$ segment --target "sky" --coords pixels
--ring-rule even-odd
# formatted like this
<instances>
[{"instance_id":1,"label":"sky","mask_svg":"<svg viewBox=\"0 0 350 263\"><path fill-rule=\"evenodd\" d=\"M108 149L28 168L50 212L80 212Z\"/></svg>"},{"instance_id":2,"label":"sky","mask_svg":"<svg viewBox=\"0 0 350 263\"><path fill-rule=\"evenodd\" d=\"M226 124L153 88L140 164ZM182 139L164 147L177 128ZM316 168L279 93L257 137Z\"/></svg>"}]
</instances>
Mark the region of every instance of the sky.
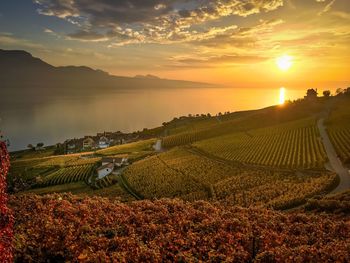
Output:
<instances>
[{"instance_id":1,"label":"sky","mask_svg":"<svg viewBox=\"0 0 350 263\"><path fill-rule=\"evenodd\" d=\"M332 89L350 84L350 0L144 0L0 0L0 49L23 49L55 66L70 65L84 65L97 69L101 69L115 75L129 76L151 74L163 78L189 80L220 84L232 87L248 87L261 88L285 86L295 88L315 87ZM282 70L275 63L281 56L289 56L293 65L287 70Z\"/></svg>"}]
</instances>

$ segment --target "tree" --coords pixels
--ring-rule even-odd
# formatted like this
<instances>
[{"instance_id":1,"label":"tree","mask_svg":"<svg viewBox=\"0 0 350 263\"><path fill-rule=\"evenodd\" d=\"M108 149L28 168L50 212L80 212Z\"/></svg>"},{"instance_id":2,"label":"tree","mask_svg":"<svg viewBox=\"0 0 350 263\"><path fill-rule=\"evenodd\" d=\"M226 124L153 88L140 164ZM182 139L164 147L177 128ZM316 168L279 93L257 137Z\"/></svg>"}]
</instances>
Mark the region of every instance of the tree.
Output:
<instances>
[{"instance_id":1,"label":"tree","mask_svg":"<svg viewBox=\"0 0 350 263\"><path fill-rule=\"evenodd\" d=\"M345 89L343 93L347 95L350 95L350 87L349 87Z\"/></svg>"},{"instance_id":2,"label":"tree","mask_svg":"<svg viewBox=\"0 0 350 263\"><path fill-rule=\"evenodd\" d=\"M40 142L41 143L37 143L36 147L40 148L44 146L44 143Z\"/></svg>"},{"instance_id":3,"label":"tree","mask_svg":"<svg viewBox=\"0 0 350 263\"><path fill-rule=\"evenodd\" d=\"M318 93L317 92L317 88L316 90L314 89L309 89L308 88L307 93L305 98L309 100L312 100L317 98Z\"/></svg>"},{"instance_id":4,"label":"tree","mask_svg":"<svg viewBox=\"0 0 350 263\"><path fill-rule=\"evenodd\" d=\"M338 95L343 93L343 89L341 88L337 88L336 91L337 96Z\"/></svg>"},{"instance_id":5,"label":"tree","mask_svg":"<svg viewBox=\"0 0 350 263\"><path fill-rule=\"evenodd\" d=\"M330 98L331 92L329 90L325 90L324 92L323 90L323 96L328 98L329 96Z\"/></svg>"},{"instance_id":6,"label":"tree","mask_svg":"<svg viewBox=\"0 0 350 263\"><path fill-rule=\"evenodd\" d=\"M32 149L35 147L31 144L29 144L28 143L27 148Z\"/></svg>"}]
</instances>

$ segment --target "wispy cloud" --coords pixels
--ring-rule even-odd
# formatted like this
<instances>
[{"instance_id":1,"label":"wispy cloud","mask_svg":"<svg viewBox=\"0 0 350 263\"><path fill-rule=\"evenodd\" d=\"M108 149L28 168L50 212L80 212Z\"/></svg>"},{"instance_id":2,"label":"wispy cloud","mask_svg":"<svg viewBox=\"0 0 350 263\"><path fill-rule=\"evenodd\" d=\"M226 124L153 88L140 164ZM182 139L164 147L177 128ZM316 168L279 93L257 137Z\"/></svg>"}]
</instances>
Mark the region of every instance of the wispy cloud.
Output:
<instances>
[{"instance_id":1,"label":"wispy cloud","mask_svg":"<svg viewBox=\"0 0 350 263\"><path fill-rule=\"evenodd\" d=\"M322 14L326 13L331 10L332 6L335 2L337 0L331 0L324 8L321 12L318 13L318 15L324 15ZM320 1L323 2L325 1Z\"/></svg>"},{"instance_id":2,"label":"wispy cloud","mask_svg":"<svg viewBox=\"0 0 350 263\"><path fill-rule=\"evenodd\" d=\"M212 67L232 65L238 65L254 63L259 63L267 60L269 58L256 55L243 55L235 54L213 55L200 55L195 56L176 56L169 59L170 64L168 64L169 69L170 67L178 68L186 68L199 67L203 68L208 67Z\"/></svg>"}]
</instances>

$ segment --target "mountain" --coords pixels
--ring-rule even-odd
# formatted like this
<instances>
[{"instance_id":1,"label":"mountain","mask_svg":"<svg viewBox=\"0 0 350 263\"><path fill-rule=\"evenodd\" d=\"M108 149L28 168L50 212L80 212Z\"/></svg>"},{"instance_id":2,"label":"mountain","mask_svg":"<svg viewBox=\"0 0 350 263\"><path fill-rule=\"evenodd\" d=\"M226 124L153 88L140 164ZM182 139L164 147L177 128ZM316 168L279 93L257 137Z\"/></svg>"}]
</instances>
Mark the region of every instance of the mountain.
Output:
<instances>
[{"instance_id":1,"label":"mountain","mask_svg":"<svg viewBox=\"0 0 350 263\"><path fill-rule=\"evenodd\" d=\"M137 78L150 79L161 79L159 77L154 75L148 74L146 75L137 75L133 78Z\"/></svg>"},{"instance_id":2,"label":"mountain","mask_svg":"<svg viewBox=\"0 0 350 263\"><path fill-rule=\"evenodd\" d=\"M26 93L49 94L60 94L88 92L93 92L108 90L122 90L152 88L191 88L209 86L209 84L199 83L186 81L161 79L152 75L129 77L115 76L101 70L97 70L84 66L67 66L55 67L39 59L34 57L29 52L18 50L0 50L0 74L1 92L12 93L18 95L19 90Z\"/></svg>"}]
</instances>

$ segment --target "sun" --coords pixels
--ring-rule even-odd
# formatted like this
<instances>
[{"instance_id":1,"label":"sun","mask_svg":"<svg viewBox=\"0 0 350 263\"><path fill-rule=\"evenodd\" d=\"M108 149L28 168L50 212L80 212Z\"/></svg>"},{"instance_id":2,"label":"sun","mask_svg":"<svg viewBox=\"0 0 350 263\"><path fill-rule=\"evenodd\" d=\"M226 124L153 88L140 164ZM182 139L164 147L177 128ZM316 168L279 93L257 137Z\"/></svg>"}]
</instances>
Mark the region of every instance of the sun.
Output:
<instances>
[{"instance_id":1,"label":"sun","mask_svg":"<svg viewBox=\"0 0 350 263\"><path fill-rule=\"evenodd\" d=\"M293 57L288 55L284 55L282 56L281 56L276 59L276 63L280 70L285 71L286 71L292 66L293 62Z\"/></svg>"}]
</instances>

